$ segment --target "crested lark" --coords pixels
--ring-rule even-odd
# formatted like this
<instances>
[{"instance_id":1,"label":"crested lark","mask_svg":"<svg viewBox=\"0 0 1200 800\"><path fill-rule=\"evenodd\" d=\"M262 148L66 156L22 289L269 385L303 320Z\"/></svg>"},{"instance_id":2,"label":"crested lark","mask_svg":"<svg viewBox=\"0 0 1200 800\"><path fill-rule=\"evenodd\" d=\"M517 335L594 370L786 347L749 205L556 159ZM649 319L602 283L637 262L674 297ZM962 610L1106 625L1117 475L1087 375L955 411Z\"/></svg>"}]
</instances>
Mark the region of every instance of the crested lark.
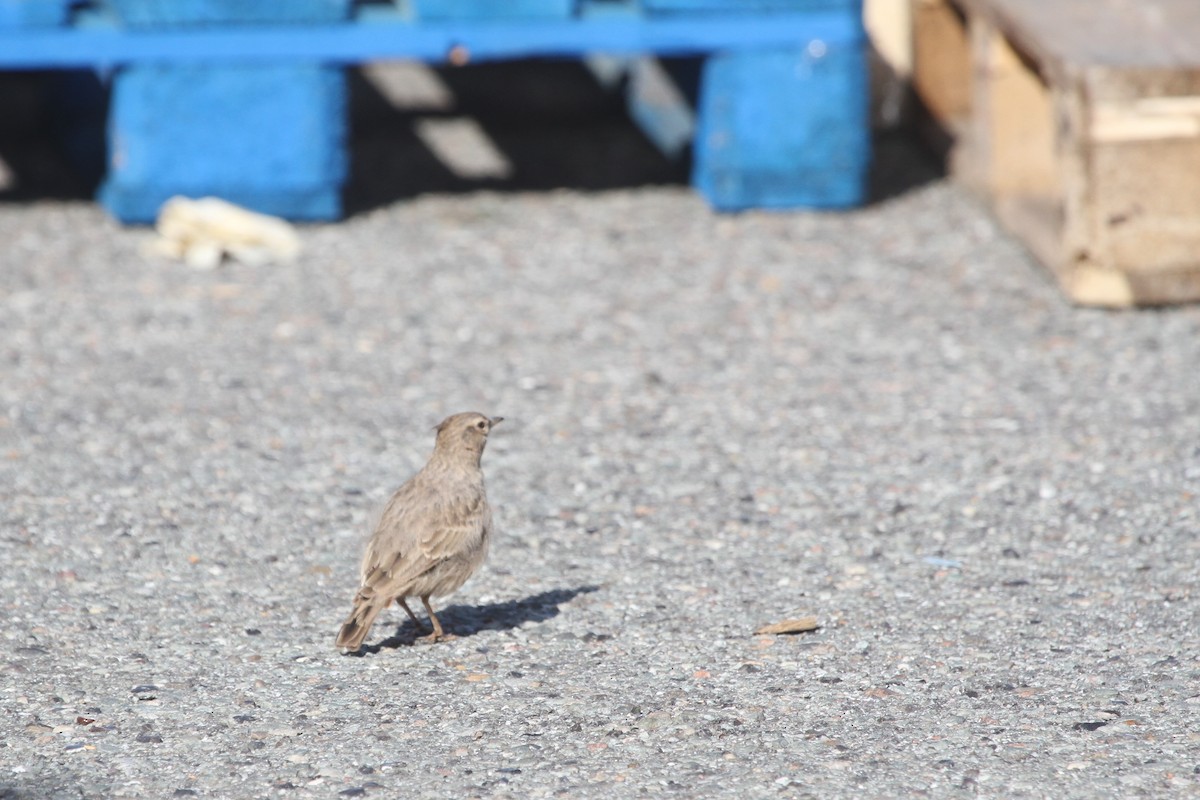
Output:
<instances>
[{"instance_id":1,"label":"crested lark","mask_svg":"<svg viewBox=\"0 0 1200 800\"><path fill-rule=\"evenodd\" d=\"M449 417L437 426L436 446L426 466L392 495L367 545L361 566L361 584L354 601L354 608L337 635L336 646L350 653L359 650L377 615L395 599L419 628L420 624L405 600L409 596L421 597L434 631L427 639L435 642L446 637L428 598L449 594L462 586L484 561L492 531L492 513L487 501L480 462L491 428L503 419L466 411Z\"/></svg>"}]
</instances>

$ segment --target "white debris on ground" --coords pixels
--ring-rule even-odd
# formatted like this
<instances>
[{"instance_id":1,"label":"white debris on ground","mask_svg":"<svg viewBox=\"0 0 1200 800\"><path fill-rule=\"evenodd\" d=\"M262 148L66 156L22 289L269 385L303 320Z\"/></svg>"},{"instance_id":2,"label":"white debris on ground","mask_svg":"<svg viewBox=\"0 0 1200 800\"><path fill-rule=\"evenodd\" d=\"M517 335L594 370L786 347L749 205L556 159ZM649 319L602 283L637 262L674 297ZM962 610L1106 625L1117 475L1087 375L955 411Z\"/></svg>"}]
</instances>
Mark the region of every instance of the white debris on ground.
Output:
<instances>
[{"instance_id":1,"label":"white debris on ground","mask_svg":"<svg viewBox=\"0 0 1200 800\"><path fill-rule=\"evenodd\" d=\"M147 244L146 253L179 260L196 269L214 270L226 256L252 266L293 262L300 252L300 242L294 228L285 220L246 209L216 197L193 199L176 195L164 203L155 226L158 236Z\"/></svg>"}]
</instances>

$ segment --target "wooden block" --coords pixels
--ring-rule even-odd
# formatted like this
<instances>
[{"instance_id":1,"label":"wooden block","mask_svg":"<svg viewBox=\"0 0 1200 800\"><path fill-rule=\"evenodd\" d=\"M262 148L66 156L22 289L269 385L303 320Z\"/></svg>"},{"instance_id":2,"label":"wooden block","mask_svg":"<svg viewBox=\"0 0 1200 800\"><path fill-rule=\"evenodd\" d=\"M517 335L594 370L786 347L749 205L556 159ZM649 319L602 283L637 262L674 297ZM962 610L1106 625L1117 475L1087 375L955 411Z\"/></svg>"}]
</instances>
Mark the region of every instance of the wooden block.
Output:
<instances>
[{"instance_id":1,"label":"wooden block","mask_svg":"<svg viewBox=\"0 0 1200 800\"><path fill-rule=\"evenodd\" d=\"M1081 293L1110 272L1122 276L1121 289L1131 302L1157 303L1200 300L1200 68L1185 70L1093 70L1083 83L1092 114L1077 129L1078 149L1072 160L1084 183L1075 189L1081 194L1076 247L1080 264L1075 279Z\"/></svg>"},{"instance_id":2,"label":"wooden block","mask_svg":"<svg viewBox=\"0 0 1200 800\"><path fill-rule=\"evenodd\" d=\"M336 219L341 212L340 191L346 175L346 98L342 69L315 65L235 66L196 66L140 65L122 69L114 78L109 124L109 172L100 194L101 201L120 220L134 222L152 221L163 201L176 194L194 197L213 195L257 211L297 219Z\"/></svg>"},{"instance_id":3,"label":"wooden block","mask_svg":"<svg viewBox=\"0 0 1200 800\"><path fill-rule=\"evenodd\" d=\"M912 11L913 37L913 86L934 120L953 132L964 124L970 109L970 54L966 24L961 12L954 6L944 0L914 0Z\"/></svg>"},{"instance_id":4,"label":"wooden block","mask_svg":"<svg viewBox=\"0 0 1200 800\"><path fill-rule=\"evenodd\" d=\"M1200 5L1188 0L1146 0L1140 4L1112 3L1098 7L1089 0L915 0L916 89L929 110L955 137L952 171L989 200L999 218L1053 272L1069 297L1082 304L1116 307L1200 300L1200 53L1186 43L1200 41ZM944 52L929 52L938 42L965 41L970 69L943 65Z\"/></svg>"},{"instance_id":5,"label":"wooden block","mask_svg":"<svg viewBox=\"0 0 1200 800\"><path fill-rule=\"evenodd\" d=\"M974 56L972 83L976 90L970 104L976 122L963 134L975 138L969 143L980 156L978 177L990 192L1004 196L1021 195L1050 198L1060 193L1060 184L1051 95L1033 63L1014 50L1006 39L988 22L979 18L972 20L970 32Z\"/></svg>"},{"instance_id":6,"label":"wooden block","mask_svg":"<svg viewBox=\"0 0 1200 800\"><path fill-rule=\"evenodd\" d=\"M755 207L803 207L838 208L860 204L864 198L870 155L869 109L865 52L862 45L831 46L814 39L801 48L717 54L706 59L702 73L692 182L718 209L733 210Z\"/></svg>"},{"instance_id":7,"label":"wooden block","mask_svg":"<svg viewBox=\"0 0 1200 800\"><path fill-rule=\"evenodd\" d=\"M866 51L860 0L642 0L649 15L702 19L723 11L745 11L748 18L811 20L809 28L797 25L797 46L731 47L702 59L643 59L618 62L592 60L592 70L611 85L624 77L630 115L652 142L671 158L682 154L691 141L693 156L692 184L718 209L733 211L751 208L843 208L863 202L871 152ZM773 13L793 11L784 18Z\"/></svg>"}]
</instances>

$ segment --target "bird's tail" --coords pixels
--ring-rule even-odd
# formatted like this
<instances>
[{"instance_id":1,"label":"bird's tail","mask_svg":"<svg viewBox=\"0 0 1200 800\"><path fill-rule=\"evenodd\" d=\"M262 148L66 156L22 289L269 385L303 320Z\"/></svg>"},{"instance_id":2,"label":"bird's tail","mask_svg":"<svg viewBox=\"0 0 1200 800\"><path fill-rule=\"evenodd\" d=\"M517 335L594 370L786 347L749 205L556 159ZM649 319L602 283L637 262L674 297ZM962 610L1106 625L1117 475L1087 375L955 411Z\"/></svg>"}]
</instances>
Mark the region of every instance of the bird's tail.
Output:
<instances>
[{"instance_id":1,"label":"bird's tail","mask_svg":"<svg viewBox=\"0 0 1200 800\"><path fill-rule=\"evenodd\" d=\"M355 598L353 610L343 624L336 640L336 647L349 652L354 652L359 649L368 634L377 615L388 604L379 602L379 598L370 589L363 587Z\"/></svg>"}]
</instances>

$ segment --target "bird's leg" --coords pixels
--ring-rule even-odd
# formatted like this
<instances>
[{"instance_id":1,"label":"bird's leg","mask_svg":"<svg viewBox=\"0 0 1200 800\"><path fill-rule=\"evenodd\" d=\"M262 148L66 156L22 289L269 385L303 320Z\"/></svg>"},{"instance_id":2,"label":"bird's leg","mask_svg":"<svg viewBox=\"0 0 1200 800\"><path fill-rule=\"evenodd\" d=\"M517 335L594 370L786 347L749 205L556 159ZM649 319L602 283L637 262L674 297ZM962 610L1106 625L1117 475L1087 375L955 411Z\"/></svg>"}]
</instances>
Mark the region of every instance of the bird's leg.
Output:
<instances>
[{"instance_id":1,"label":"bird's leg","mask_svg":"<svg viewBox=\"0 0 1200 800\"><path fill-rule=\"evenodd\" d=\"M433 629L433 633L421 639L424 641L432 642L444 641L455 637L451 635L445 634L441 625L429 601L429 595L422 595L421 599L428 613Z\"/></svg>"},{"instance_id":2,"label":"bird's leg","mask_svg":"<svg viewBox=\"0 0 1200 800\"><path fill-rule=\"evenodd\" d=\"M396 602L402 607L412 621L415 627L419 630L423 630L424 627L407 604L406 600L407 599L401 596L396 598Z\"/></svg>"}]
</instances>

